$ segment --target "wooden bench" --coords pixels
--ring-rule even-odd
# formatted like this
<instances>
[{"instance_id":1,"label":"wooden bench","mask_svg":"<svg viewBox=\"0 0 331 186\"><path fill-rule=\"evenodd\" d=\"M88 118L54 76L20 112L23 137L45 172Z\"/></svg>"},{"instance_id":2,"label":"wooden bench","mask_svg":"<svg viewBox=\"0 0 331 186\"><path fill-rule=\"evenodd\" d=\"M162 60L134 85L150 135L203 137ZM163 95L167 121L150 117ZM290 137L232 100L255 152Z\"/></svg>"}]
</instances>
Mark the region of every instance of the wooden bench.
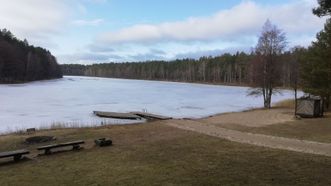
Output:
<instances>
[{"instance_id":1,"label":"wooden bench","mask_svg":"<svg viewBox=\"0 0 331 186\"><path fill-rule=\"evenodd\" d=\"M14 161L18 161L22 159L22 156L31 153L27 150L23 149L22 150L18 150L14 151L4 152L0 153L0 158L4 158L13 157L14 159Z\"/></svg>"},{"instance_id":2,"label":"wooden bench","mask_svg":"<svg viewBox=\"0 0 331 186\"><path fill-rule=\"evenodd\" d=\"M80 140L81 141L76 141L64 143L48 145L39 147L38 146L37 150L44 150L46 155L52 153L51 150L52 149L59 148L63 147L72 146L73 151L74 150L78 150L80 149L80 145L85 143L84 141Z\"/></svg>"}]
</instances>

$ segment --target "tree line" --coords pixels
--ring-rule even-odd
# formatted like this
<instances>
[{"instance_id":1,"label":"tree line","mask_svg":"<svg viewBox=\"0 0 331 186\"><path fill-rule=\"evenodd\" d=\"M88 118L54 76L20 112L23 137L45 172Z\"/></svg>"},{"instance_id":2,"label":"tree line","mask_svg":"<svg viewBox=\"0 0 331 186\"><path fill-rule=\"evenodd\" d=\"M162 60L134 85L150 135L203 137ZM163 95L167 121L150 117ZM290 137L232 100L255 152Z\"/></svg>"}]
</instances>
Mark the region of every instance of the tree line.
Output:
<instances>
[{"instance_id":1,"label":"tree line","mask_svg":"<svg viewBox=\"0 0 331 186\"><path fill-rule=\"evenodd\" d=\"M15 83L57 78L62 78L62 73L61 68L58 64L55 57L47 50L40 47L35 47L29 44L25 38L23 41L16 38L9 30L5 29L0 30L0 83Z\"/></svg>"},{"instance_id":2,"label":"tree line","mask_svg":"<svg viewBox=\"0 0 331 186\"><path fill-rule=\"evenodd\" d=\"M154 61L138 62L116 63L107 63L87 65L73 64L69 64L61 65L63 73L66 75L93 76L98 77L121 78L132 79L157 80L168 81L191 82L209 83L235 85L250 85L254 79L252 77L253 70L251 65L256 55L253 53L249 54L242 52L238 52L234 54L226 53L220 56L214 57L202 57L199 59L179 59L171 61ZM280 63L283 69L281 78L282 86L286 87L290 85L290 66L285 63ZM292 56L292 52L282 55L284 61Z\"/></svg>"}]
</instances>

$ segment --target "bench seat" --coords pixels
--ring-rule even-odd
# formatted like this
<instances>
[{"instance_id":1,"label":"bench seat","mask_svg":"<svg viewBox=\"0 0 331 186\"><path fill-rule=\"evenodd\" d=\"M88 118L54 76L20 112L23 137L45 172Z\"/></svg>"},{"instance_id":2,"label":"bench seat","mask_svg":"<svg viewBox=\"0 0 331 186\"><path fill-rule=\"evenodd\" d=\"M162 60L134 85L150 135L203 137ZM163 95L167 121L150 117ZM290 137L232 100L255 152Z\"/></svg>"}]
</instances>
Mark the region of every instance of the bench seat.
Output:
<instances>
[{"instance_id":1,"label":"bench seat","mask_svg":"<svg viewBox=\"0 0 331 186\"><path fill-rule=\"evenodd\" d=\"M73 148L73 150L78 150L80 147L80 145L86 143L82 140L80 140L78 141L69 142L57 144L48 145L39 147L38 146L37 150L45 150L45 154L50 154L51 152L50 150L55 148L59 148L68 146L72 146Z\"/></svg>"},{"instance_id":2,"label":"bench seat","mask_svg":"<svg viewBox=\"0 0 331 186\"><path fill-rule=\"evenodd\" d=\"M21 150L11 151L5 152L1 152L0 154L0 158L4 158L13 157L15 162L16 161L17 161L21 159L23 155L25 155L31 153L27 150L23 149Z\"/></svg>"}]
</instances>

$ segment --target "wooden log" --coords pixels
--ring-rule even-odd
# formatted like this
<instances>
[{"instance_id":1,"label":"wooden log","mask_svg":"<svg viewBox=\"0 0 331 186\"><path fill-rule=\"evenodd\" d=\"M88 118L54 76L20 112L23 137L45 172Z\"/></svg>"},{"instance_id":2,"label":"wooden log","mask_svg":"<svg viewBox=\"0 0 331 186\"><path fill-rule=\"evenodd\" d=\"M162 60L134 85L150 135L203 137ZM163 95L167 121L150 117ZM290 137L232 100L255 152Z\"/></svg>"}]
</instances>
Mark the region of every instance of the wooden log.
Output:
<instances>
[{"instance_id":1,"label":"wooden log","mask_svg":"<svg viewBox=\"0 0 331 186\"><path fill-rule=\"evenodd\" d=\"M95 144L101 147L107 146L111 146L112 144L112 140L110 139L103 138L95 140Z\"/></svg>"}]
</instances>

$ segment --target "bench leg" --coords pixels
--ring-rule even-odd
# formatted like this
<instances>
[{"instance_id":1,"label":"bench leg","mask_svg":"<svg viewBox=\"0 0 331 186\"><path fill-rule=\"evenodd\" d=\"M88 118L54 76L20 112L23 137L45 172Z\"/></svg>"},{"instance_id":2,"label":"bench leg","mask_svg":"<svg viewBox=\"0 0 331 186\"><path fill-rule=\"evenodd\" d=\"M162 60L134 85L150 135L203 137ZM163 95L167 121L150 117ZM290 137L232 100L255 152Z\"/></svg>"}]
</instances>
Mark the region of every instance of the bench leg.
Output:
<instances>
[{"instance_id":1,"label":"bench leg","mask_svg":"<svg viewBox=\"0 0 331 186\"><path fill-rule=\"evenodd\" d=\"M79 150L80 149L80 145L73 145L73 150Z\"/></svg>"},{"instance_id":2,"label":"bench leg","mask_svg":"<svg viewBox=\"0 0 331 186\"><path fill-rule=\"evenodd\" d=\"M16 155L15 154L14 159L15 162L21 160L22 156L23 155Z\"/></svg>"},{"instance_id":3,"label":"bench leg","mask_svg":"<svg viewBox=\"0 0 331 186\"><path fill-rule=\"evenodd\" d=\"M45 149L45 154L47 155L51 154L51 150L49 149Z\"/></svg>"}]
</instances>

